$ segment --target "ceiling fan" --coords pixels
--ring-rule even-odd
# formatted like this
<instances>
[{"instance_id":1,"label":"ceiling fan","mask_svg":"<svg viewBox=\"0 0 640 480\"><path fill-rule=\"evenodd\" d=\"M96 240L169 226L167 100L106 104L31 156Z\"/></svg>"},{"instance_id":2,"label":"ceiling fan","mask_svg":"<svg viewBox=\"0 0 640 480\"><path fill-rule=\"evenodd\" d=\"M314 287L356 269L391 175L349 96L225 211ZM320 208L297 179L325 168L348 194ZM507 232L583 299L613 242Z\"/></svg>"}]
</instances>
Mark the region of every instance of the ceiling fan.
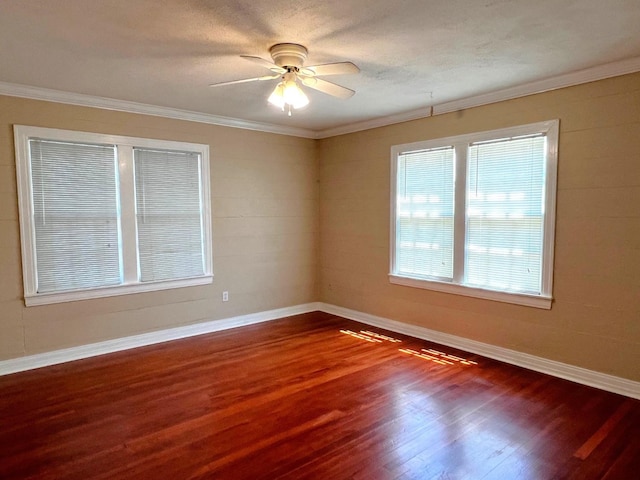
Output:
<instances>
[{"instance_id":1,"label":"ceiling fan","mask_svg":"<svg viewBox=\"0 0 640 480\"><path fill-rule=\"evenodd\" d=\"M273 75L210 84L211 87L216 87L258 81L264 81L279 78L281 79L268 99L269 103L291 114L291 108L297 109L304 107L309 103L309 99L299 86L298 81L305 86L335 97L346 99L354 95L355 91L320 78L318 76L353 74L360 71L356 65L350 62L341 62L309 66L305 67L304 63L308 54L307 48L301 45L292 43L281 43L272 46L269 51L273 62L254 56L240 55L245 59L269 69Z\"/></svg>"}]
</instances>

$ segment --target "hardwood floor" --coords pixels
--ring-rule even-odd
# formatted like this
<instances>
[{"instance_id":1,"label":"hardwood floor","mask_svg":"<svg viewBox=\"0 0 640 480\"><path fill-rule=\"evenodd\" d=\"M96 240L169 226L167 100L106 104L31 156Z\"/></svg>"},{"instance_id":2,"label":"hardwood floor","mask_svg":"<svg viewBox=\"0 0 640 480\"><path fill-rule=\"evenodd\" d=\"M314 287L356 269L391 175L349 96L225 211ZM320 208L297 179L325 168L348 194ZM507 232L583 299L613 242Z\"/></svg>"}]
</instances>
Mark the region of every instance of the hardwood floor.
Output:
<instances>
[{"instance_id":1,"label":"hardwood floor","mask_svg":"<svg viewBox=\"0 0 640 480\"><path fill-rule=\"evenodd\" d=\"M420 340L394 334L323 313L315 313L0 377L0 479L427 479L640 479L640 402Z\"/></svg>"}]
</instances>

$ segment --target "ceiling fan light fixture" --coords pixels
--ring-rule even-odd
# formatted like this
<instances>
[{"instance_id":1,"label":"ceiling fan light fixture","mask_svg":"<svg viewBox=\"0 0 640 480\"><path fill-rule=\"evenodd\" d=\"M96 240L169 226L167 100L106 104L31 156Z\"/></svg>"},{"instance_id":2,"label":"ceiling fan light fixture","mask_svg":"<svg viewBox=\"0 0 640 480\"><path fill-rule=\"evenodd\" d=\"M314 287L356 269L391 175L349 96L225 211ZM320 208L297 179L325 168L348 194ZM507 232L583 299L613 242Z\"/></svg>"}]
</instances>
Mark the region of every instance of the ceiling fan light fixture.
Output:
<instances>
[{"instance_id":1,"label":"ceiling fan light fixture","mask_svg":"<svg viewBox=\"0 0 640 480\"><path fill-rule=\"evenodd\" d=\"M302 108L309 104L309 100L307 96L297 84L295 80L289 80L284 82L283 97L285 103L290 105L296 109Z\"/></svg>"},{"instance_id":2,"label":"ceiling fan light fixture","mask_svg":"<svg viewBox=\"0 0 640 480\"><path fill-rule=\"evenodd\" d=\"M269 97L268 102L273 105L282 110L284 110L285 102L283 93L284 91L284 82L280 82L275 88Z\"/></svg>"},{"instance_id":3,"label":"ceiling fan light fixture","mask_svg":"<svg viewBox=\"0 0 640 480\"><path fill-rule=\"evenodd\" d=\"M309 104L309 100L307 96L297 84L295 73L288 73L283 76L283 80L277 85L269 97L268 102L284 111L287 106L290 114L291 108L296 109L302 108Z\"/></svg>"}]
</instances>

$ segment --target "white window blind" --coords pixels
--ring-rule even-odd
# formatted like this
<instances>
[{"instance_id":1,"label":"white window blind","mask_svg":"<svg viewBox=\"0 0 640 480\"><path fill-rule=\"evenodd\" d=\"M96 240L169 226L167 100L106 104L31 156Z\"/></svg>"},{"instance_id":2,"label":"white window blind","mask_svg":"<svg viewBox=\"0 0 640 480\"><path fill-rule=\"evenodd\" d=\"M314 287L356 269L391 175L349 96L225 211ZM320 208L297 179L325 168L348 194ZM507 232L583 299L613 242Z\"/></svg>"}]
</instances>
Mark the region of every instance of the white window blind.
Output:
<instances>
[{"instance_id":1,"label":"white window blind","mask_svg":"<svg viewBox=\"0 0 640 480\"><path fill-rule=\"evenodd\" d=\"M33 202L33 222L35 231L36 249L37 292L47 292L95 287L119 284L122 278L119 243L117 175L117 165L114 145L99 145L31 139L30 143Z\"/></svg>"},{"instance_id":2,"label":"white window blind","mask_svg":"<svg viewBox=\"0 0 640 480\"><path fill-rule=\"evenodd\" d=\"M451 279L453 275L454 207L454 148L445 148L404 153L398 156L396 199L396 264L398 272L418 276L437 277Z\"/></svg>"},{"instance_id":3,"label":"white window blind","mask_svg":"<svg viewBox=\"0 0 640 480\"><path fill-rule=\"evenodd\" d=\"M558 136L559 121L551 121L412 143L392 147L391 267L389 276L391 283L542 308L551 308L552 293Z\"/></svg>"},{"instance_id":4,"label":"white window blind","mask_svg":"<svg viewBox=\"0 0 640 480\"><path fill-rule=\"evenodd\" d=\"M541 294L544 212L543 206L545 179L545 137L539 135L534 137L511 139L474 144L469 147L467 185L467 217L465 271L467 284L487 288Z\"/></svg>"},{"instance_id":5,"label":"white window blind","mask_svg":"<svg viewBox=\"0 0 640 480\"><path fill-rule=\"evenodd\" d=\"M209 155L209 145L15 125L14 129L20 218L24 296L26 306L63 302L208 284L213 281L212 263Z\"/></svg>"},{"instance_id":6,"label":"white window blind","mask_svg":"<svg viewBox=\"0 0 640 480\"><path fill-rule=\"evenodd\" d=\"M154 150L134 148L136 199L136 211L140 274L140 280L144 282L199 276L204 274L205 266L204 262L203 239L200 157L199 153Z\"/></svg>"}]
</instances>

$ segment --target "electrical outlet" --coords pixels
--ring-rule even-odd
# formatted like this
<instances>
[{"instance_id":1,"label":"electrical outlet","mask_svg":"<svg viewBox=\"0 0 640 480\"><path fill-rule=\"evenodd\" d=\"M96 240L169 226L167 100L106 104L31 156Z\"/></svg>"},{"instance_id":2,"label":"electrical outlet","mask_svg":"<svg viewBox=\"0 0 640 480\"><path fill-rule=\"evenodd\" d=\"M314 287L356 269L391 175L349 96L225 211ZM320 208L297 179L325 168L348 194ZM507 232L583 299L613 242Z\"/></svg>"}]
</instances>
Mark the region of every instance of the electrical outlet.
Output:
<instances>
[{"instance_id":1,"label":"electrical outlet","mask_svg":"<svg viewBox=\"0 0 640 480\"><path fill-rule=\"evenodd\" d=\"M228 291L223 291L222 294L222 300L223 302L227 302L229 300L229 296Z\"/></svg>"}]
</instances>

